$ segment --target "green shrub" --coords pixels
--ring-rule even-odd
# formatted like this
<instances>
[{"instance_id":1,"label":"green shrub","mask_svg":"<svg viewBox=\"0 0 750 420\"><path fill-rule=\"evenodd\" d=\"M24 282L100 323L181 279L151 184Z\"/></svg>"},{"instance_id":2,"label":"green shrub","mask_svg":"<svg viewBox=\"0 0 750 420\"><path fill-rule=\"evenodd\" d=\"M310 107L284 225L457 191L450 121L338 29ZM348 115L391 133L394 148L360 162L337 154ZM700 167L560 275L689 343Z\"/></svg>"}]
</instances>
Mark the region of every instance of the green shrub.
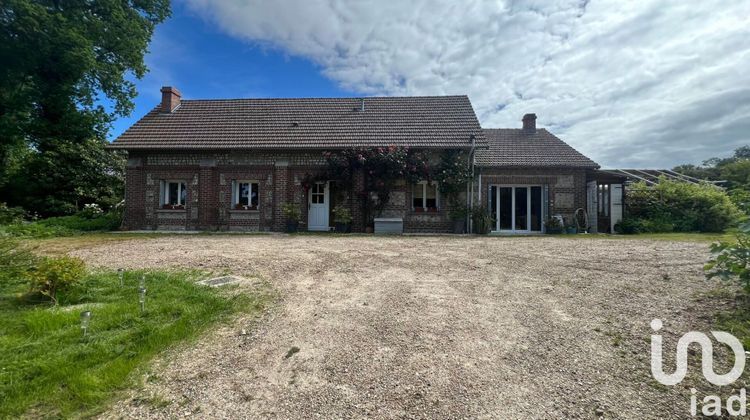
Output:
<instances>
[{"instance_id":1,"label":"green shrub","mask_svg":"<svg viewBox=\"0 0 750 420\"><path fill-rule=\"evenodd\" d=\"M746 214L750 215L750 191L743 188L735 188L728 192L730 199L738 208Z\"/></svg>"},{"instance_id":2,"label":"green shrub","mask_svg":"<svg viewBox=\"0 0 750 420\"><path fill-rule=\"evenodd\" d=\"M643 233L643 221L642 219L626 216L622 220L615 224L614 229L616 233L623 234L634 234Z\"/></svg>"},{"instance_id":3,"label":"green shrub","mask_svg":"<svg viewBox=\"0 0 750 420\"><path fill-rule=\"evenodd\" d=\"M49 227L59 227L75 231L106 231L115 230L119 228L122 222L122 215L118 212L113 212L96 215L82 212L76 215L57 217L53 217L42 220L36 223Z\"/></svg>"},{"instance_id":4,"label":"green shrub","mask_svg":"<svg viewBox=\"0 0 750 420\"><path fill-rule=\"evenodd\" d=\"M82 210L78 212L78 215L85 218L90 219L103 215L103 211L99 205L95 203L85 204Z\"/></svg>"},{"instance_id":5,"label":"green shrub","mask_svg":"<svg viewBox=\"0 0 750 420\"><path fill-rule=\"evenodd\" d=\"M82 279L86 272L84 262L78 258L66 256L51 258L45 258L29 273L31 293L39 293L50 298L57 305L57 293L69 289Z\"/></svg>"},{"instance_id":6,"label":"green shrub","mask_svg":"<svg viewBox=\"0 0 750 420\"><path fill-rule=\"evenodd\" d=\"M286 218L290 221L299 221L301 214L300 210L299 205L292 203L286 203L282 205L282 212Z\"/></svg>"},{"instance_id":7,"label":"green shrub","mask_svg":"<svg viewBox=\"0 0 750 420\"><path fill-rule=\"evenodd\" d=\"M16 283L27 275L31 269L35 266L38 259L31 251L28 247L22 244L17 240L11 237L0 236L0 282L7 283Z\"/></svg>"},{"instance_id":8,"label":"green shrub","mask_svg":"<svg viewBox=\"0 0 750 420\"><path fill-rule=\"evenodd\" d=\"M561 220L557 217L551 217L545 220L545 228L546 232L552 234L561 233L564 226Z\"/></svg>"},{"instance_id":9,"label":"green shrub","mask_svg":"<svg viewBox=\"0 0 750 420\"><path fill-rule=\"evenodd\" d=\"M476 233L481 234L488 234L491 230L494 223L494 220L490 214L485 207L481 206L477 206L471 209L471 215L475 234Z\"/></svg>"},{"instance_id":10,"label":"green shrub","mask_svg":"<svg viewBox=\"0 0 750 420\"><path fill-rule=\"evenodd\" d=\"M64 236L69 236L77 234L79 232L60 226L46 226L37 222L30 223L26 222L22 222L3 226L0 226L0 236L28 237L39 238L44 238Z\"/></svg>"},{"instance_id":11,"label":"green shrub","mask_svg":"<svg viewBox=\"0 0 750 420\"><path fill-rule=\"evenodd\" d=\"M9 224L18 223L22 221L25 213L24 209L20 207L8 207L6 203L0 202L0 225L4 225Z\"/></svg>"},{"instance_id":12,"label":"green shrub","mask_svg":"<svg viewBox=\"0 0 750 420\"><path fill-rule=\"evenodd\" d=\"M644 183L635 183L628 187L626 197L627 219L634 219L619 223L622 233L635 229L640 233L651 232L668 232L672 231L685 232L721 232L740 221L742 213L732 201L725 191L706 183L698 184L671 181L662 179L658 185L649 186Z\"/></svg>"},{"instance_id":13,"label":"green shrub","mask_svg":"<svg viewBox=\"0 0 750 420\"><path fill-rule=\"evenodd\" d=\"M348 224L352 222L352 218L351 211L347 207L342 204L336 206L333 210L334 216L334 223Z\"/></svg>"},{"instance_id":14,"label":"green shrub","mask_svg":"<svg viewBox=\"0 0 750 420\"><path fill-rule=\"evenodd\" d=\"M457 200L449 204L448 216L452 220L462 220L466 218L470 213L468 207L463 203Z\"/></svg>"},{"instance_id":15,"label":"green shrub","mask_svg":"<svg viewBox=\"0 0 750 420\"><path fill-rule=\"evenodd\" d=\"M83 232L100 231L109 231L118 229L122 222L122 213L117 211L96 215L79 214L70 216L53 217L33 222L21 222L0 226L0 235L24 237L44 238L75 235Z\"/></svg>"},{"instance_id":16,"label":"green shrub","mask_svg":"<svg viewBox=\"0 0 750 420\"><path fill-rule=\"evenodd\" d=\"M718 277L724 280L736 280L741 284L746 292L750 293L750 223L744 223L740 227L736 236L736 242L721 242L712 244L711 250L714 255L704 267L704 269L708 278Z\"/></svg>"}]
</instances>

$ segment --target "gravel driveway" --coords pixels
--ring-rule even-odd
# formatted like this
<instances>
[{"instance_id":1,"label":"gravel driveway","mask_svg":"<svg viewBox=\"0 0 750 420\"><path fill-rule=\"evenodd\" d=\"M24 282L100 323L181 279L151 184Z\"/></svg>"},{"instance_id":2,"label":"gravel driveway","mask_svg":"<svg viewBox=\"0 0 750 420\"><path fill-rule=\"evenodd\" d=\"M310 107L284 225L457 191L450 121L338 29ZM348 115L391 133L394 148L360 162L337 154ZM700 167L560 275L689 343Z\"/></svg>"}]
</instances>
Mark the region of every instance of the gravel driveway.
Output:
<instances>
[{"instance_id":1,"label":"gravel driveway","mask_svg":"<svg viewBox=\"0 0 750 420\"><path fill-rule=\"evenodd\" d=\"M708 255L706 244L612 239L568 239L548 237L418 237L235 235L198 236L182 235L113 243L74 252L91 263L114 267L193 267L266 278L280 291L281 303L244 336L238 331L252 327L248 319L239 319L188 348L168 355L144 389L114 406L105 416L177 417L190 414L208 418L266 417L293 418L407 417L468 418L682 418L688 416L690 391L682 387L661 387L650 378L649 321L657 317L665 321L664 336L693 329L707 330L714 309L702 296L716 285L703 279L701 267Z\"/></svg>"}]
</instances>

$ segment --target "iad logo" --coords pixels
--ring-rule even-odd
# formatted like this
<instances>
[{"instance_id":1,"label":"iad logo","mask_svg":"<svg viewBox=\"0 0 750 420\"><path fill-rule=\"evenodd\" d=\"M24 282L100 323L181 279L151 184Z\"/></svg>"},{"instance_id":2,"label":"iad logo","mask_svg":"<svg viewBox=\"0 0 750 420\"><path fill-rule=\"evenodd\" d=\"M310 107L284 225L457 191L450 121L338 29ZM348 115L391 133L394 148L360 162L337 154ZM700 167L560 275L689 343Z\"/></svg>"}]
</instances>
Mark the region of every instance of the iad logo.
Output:
<instances>
[{"instance_id":1,"label":"iad logo","mask_svg":"<svg viewBox=\"0 0 750 420\"><path fill-rule=\"evenodd\" d=\"M679 383L685 378L688 368L688 345L695 343L701 346L701 362L703 376L711 383L718 386L729 385L738 379L744 371L745 363L745 351L740 341L729 333L718 331L710 332L718 342L728 345L734 354L734 366L728 373L720 375L715 373L713 366L713 344L708 336L700 332L691 331L683 335L678 341L675 360L676 368L672 374L666 374L663 370L663 344L661 335L651 334L651 371L654 378L659 382L665 385L675 385ZM739 396L732 396L727 399L726 409L728 414L734 416L746 414L745 389L742 388ZM709 395L703 399L702 414L707 415L721 415L721 400L719 396ZM692 388L691 405L691 412L693 416L697 415L697 403L696 390ZM650 324L652 329L657 333L663 326L661 319L653 319ZM735 410L735 403L739 403L739 407Z\"/></svg>"},{"instance_id":2,"label":"iad logo","mask_svg":"<svg viewBox=\"0 0 750 420\"><path fill-rule=\"evenodd\" d=\"M718 386L728 385L738 379L744 370L745 364L745 353L741 342L731 334L719 331L710 332L718 342L726 344L732 349L735 359L734 368L727 373L722 375L715 374L713 367L713 347L711 341L704 333L692 331L683 335L678 341L676 357L676 371L671 374L664 373L662 365L662 335L651 334L651 368L652 374L656 380L665 385L675 385L681 382L687 374L688 365L687 354L689 345L693 343L700 344L702 351L701 359L703 376L711 383ZM653 319L650 326L655 332L660 330L663 326L661 319Z\"/></svg>"}]
</instances>

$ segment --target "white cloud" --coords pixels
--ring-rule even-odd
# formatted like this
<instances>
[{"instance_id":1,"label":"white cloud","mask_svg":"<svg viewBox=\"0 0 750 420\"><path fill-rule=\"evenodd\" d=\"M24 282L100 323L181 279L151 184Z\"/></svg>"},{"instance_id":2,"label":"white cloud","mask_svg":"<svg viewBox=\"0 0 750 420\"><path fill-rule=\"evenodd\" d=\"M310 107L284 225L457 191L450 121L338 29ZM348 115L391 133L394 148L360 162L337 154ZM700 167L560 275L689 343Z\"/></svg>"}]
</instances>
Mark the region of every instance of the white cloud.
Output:
<instances>
[{"instance_id":1,"label":"white cloud","mask_svg":"<svg viewBox=\"0 0 750 420\"><path fill-rule=\"evenodd\" d=\"M750 142L750 2L641 0L637 1L557 0L460 1L444 0L399 1L289 0L186 0L194 12L214 22L232 36L310 59L320 65L325 75L349 90L380 95L468 94L484 127L518 127L523 113L536 112L540 123L604 166L664 167L685 162L698 162Z\"/></svg>"}]
</instances>

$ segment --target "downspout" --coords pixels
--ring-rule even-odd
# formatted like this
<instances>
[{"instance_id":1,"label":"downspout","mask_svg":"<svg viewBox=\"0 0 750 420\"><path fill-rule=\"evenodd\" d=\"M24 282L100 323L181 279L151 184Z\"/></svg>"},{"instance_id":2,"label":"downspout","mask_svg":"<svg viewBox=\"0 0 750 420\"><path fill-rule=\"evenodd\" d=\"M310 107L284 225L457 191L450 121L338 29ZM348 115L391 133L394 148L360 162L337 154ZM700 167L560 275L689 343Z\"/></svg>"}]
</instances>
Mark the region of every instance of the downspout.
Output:
<instances>
[{"instance_id":1,"label":"downspout","mask_svg":"<svg viewBox=\"0 0 750 420\"><path fill-rule=\"evenodd\" d=\"M467 233L471 233L473 228L472 223L471 214L470 210L472 209L473 205L473 196L474 192L472 187L474 182L474 171L475 167L474 162L474 156L476 148L476 137L473 133L470 137L471 143L471 148L469 154L468 164L471 171L471 176L470 181L467 185L467 209L468 209L466 217Z\"/></svg>"}]
</instances>

